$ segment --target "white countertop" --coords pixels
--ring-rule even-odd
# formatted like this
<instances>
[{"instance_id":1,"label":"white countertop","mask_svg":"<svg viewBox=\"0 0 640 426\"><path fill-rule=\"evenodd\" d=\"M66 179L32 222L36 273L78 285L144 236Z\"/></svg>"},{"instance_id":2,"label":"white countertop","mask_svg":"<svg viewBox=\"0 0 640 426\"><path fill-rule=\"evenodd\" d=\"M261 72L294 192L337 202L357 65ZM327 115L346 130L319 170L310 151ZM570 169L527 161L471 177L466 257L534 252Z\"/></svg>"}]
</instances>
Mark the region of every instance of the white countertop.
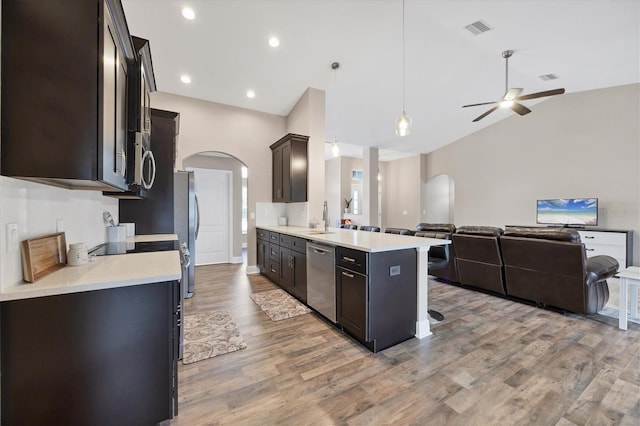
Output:
<instances>
[{"instance_id":1,"label":"white countertop","mask_svg":"<svg viewBox=\"0 0 640 426\"><path fill-rule=\"evenodd\" d=\"M435 245L451 244L450 240L418 237L363 231L338 228L329 228L328 233L317 233L324 230L291 226L255 226L258 228L302 238L309 240L336 246L346 247L368 252L379 252L424 247L429 247Z\"/></svg>"},{"instance_id":2,"label":"white countertop","mask_svg":"<svg viewBox=\"0 0 640 426\"><path fill-rule=\"evenodd\" d=\"M73 293L161 282L177 280L181 279L181 268L179 251L161 251L158 252L137 253L97 257L96 260L80 266L67 266L33 283L21 283L11 286L0 292L0 302L14 300Z\"/></svg>"}]
</instances>

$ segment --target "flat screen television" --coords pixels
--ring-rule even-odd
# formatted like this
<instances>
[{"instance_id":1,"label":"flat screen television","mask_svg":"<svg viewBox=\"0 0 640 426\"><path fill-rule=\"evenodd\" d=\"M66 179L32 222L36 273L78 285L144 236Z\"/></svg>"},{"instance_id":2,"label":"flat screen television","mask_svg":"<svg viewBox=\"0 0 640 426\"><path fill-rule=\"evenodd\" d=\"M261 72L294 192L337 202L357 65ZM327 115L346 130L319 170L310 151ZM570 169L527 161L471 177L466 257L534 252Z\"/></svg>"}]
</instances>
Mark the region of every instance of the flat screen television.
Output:
<instances>
[{"instance_id":1,"label":"flat screen television","mask_svg":"<svg viewBox=\"0 0 640 426\"><path fill-rule=\"evenodd\" d=\"M569 198L562 199L537 200L537 208L536 223L541 224L564 226L574 226L578 227L589 226L595 226L598 222L598 198Z\"/></svg>"}]
</instances>

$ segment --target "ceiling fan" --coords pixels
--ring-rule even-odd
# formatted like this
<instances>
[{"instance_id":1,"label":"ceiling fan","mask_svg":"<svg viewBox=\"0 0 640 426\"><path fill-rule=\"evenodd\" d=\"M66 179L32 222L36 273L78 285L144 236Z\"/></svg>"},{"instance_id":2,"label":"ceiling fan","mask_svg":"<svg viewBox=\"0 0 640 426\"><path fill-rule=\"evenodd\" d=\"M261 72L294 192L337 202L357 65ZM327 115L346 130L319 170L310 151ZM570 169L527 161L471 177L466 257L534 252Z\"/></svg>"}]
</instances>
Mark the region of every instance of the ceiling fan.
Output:
<instances>
[{"instance_id":1,"label":"ceiling fan","mask_svg":"<svg viewBox=\"0 0 640 426\"><path fill-rule=\"evenodd\" d=\"M565 93L565 89L563 88L544 91L520 96L520 94L523 90L523 88L513 88L509 89L508 82L508 66L509 58L515 53L511 50L502 51L502 55L506 62L505 75L505 94L502 99L496 101L473 104L463 106L463 108L477 106L495 104L495 106L473 120L475 122L480 120L499 108L510 108L520 115L528 114L531 110L517 101L520 101L556 95Z\"/></svg>"}]
</instances>

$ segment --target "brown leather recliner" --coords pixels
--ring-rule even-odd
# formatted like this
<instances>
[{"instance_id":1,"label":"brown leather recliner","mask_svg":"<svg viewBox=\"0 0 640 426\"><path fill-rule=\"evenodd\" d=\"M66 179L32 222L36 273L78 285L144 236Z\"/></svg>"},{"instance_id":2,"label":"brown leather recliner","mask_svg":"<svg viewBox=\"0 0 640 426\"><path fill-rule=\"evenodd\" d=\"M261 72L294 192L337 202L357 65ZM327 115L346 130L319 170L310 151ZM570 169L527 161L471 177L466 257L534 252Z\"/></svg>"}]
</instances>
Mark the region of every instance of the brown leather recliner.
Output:
<instances>
[{"instance_id":1,"label":"brown leather recliner","mask_svg":"<svg viewBox=\"0 0 640 426\"><path fill-rule=\"evenodd\" d=\"M459 283L455 259L456 254L453 242L450 244L430 247L428 255L429 265L429 274L446 281ZM416 228L415 236L431 238L452 240L452 235L456 229L453 224L441 224L419 223Z\"/></svg>"},{"instance_id":2,"label":"brown leather recliner","mask_svg":"<svg viewBox=\"0 0 640 426\"><path fill-rule=\"evenodd\" d=\"M455 247L457 268L460 283L464 285L483 289L502 294L506 294L504 280L503 263L500 248L500 237L503 232L502 228L486 226L464 226L457 229L456 233L451 236Z\"/></svg>"},{"instance_id":3,"label":"brown leather recliner","mask_svg":"<svg viewBox=\"0 0 640 426\"><path fill-rule=\"evenodd\" d=\"M365 226L361 226L360 229L361 231L376 232L380 232L380 227L376 226L372 226L366 225Z\"/></svg>"},{"instance_id":4,"label":"brown leather recliner","mask_svg":"<svg viewBox=\"0 0 640 426\"><path fill-rule=\"evenodd\" d=\"M384 233L400 235L407 235L411 236L414 235L414 231L408 229L400 228L384 228Z\"/></svg>"},{"instance_id":5,"label":"brown leather recliner","mask_svg":"<svg viewBox=\"0 0 640 426\"><path fill-rule=\"evenodd\" d=\"M529 300L581 314L595 314L608 302L609 292L606 280L614 275L618 268L618 263L614 258L607 256L586 257L585 248L577 231L568 229L526 228L509 227L500 239L505 267L506 289L508 295Z\"/></svg>"}]
</instances>

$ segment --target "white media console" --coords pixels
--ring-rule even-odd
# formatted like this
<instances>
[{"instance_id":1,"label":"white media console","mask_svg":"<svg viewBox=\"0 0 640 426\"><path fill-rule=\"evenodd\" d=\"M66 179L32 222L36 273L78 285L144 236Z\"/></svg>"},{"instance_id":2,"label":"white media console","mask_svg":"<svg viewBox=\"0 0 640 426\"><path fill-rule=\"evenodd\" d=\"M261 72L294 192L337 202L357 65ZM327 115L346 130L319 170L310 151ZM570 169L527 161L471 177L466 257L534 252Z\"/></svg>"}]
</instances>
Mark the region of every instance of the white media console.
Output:
<instances>
[{"instance_id":1,"label":"white media console","mask_svg":"<svg viewBox=\"0 0 640 426\"><path fill-rule=\"evenodd\" d=\"M616 259L619 264L618 272L626 269L632 262L632 231L618 230L596 230L588 229L578 229L581 240L585 246L587 257L599 255L607 255Z\"/></svg>"}]
</instances>

